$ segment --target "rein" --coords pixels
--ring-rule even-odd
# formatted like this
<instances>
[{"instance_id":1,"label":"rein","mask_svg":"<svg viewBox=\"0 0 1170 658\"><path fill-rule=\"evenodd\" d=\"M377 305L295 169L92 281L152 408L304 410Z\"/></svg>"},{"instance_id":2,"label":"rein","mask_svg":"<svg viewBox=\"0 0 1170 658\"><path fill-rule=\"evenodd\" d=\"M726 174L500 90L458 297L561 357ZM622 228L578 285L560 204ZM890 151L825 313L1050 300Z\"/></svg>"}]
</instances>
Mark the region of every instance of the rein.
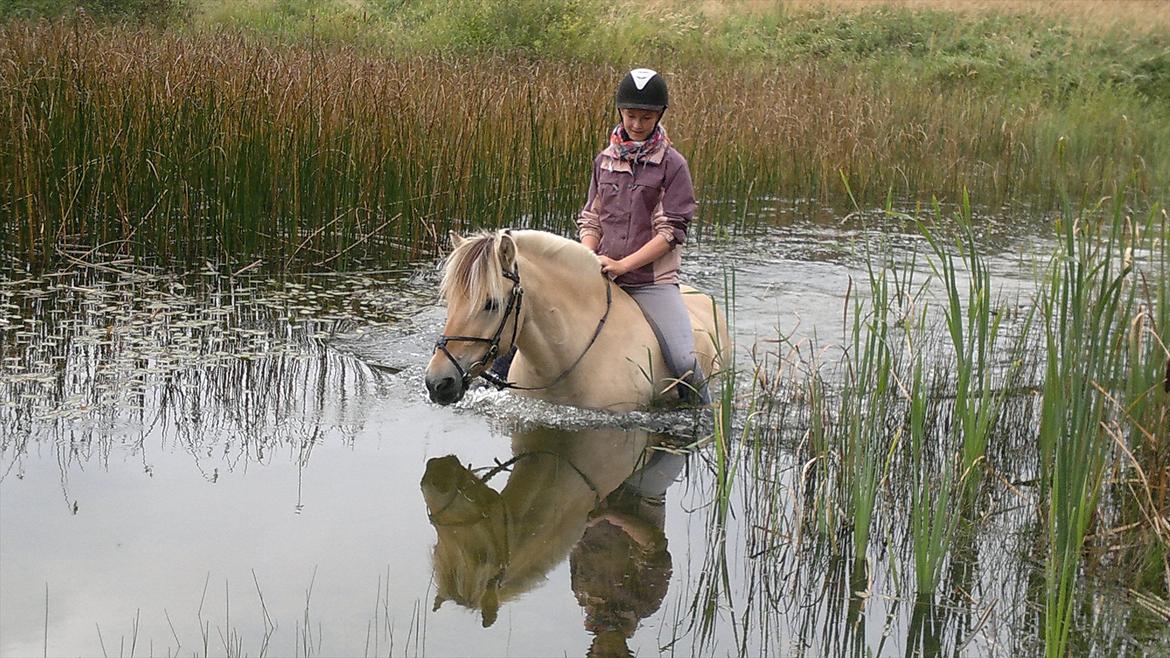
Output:
<instances>
[{"instance_id":1,"label":"rein","mask_svg":"<svg viewBox=\"0 0 1170 658\"><path fill-rule=\"evenodd\" d=\"M499 346L502 334L511 315L513 322L510 350L515 347L523 297L523 290L517 263L511 272L503 272L503 276L513 282L506 308L498 326L490 338L477 336L447 335L440 335L435 344L435 350L440 350L454 366L461 377L463 388L467 388L473 379L480 377L498 389L510 389L530 391L548 389L560 383L575 369L595 343L606 323L612 307L612 282L609 277L602 275L606 283L606 308L585 348L572 363L549 383L541 386L530 387L517 385L490 371L487 367L500 353ZM455 341L488 343L488 347L480 358L465 370L447 349L447 343Z\"/></svg>"},{"instance_id":2,"label":"rein","mask_svg":"<svg viewBox=\"0 0 1170 658\"><path fill-rule=\"evenodd\" d=\"M606 283L606 309L603 315L599 320L591 337L585 348L571 364L549 383L541 386L528 387L519 385L506 380L490 370L485 370L480 373L480 377L498 389L508 389L532 391L548 389L558 384L573 371L586 355L595 343L606 323L612 306L612 281L603 275Z\"/></svg>"},{"instance_id":3,"label":"rein","mask_svg":"<svg viewBox=\"0 0 1170 658\"><path fill-rule=\"evenodd\" d=\"M563 455L552 451L544 450L538 450L522 453L505 462L501 463L497 462L496 466L491 468L480 481L485 483L491 478L500 472L506 470L512 465L524 458L535 455L551 455L566 463L572 470L578 474L584 483L588 486L595 496L595 502L599 502L602 498L599 490L587 476L573 462Z\"/></svg>"}]
</instances>

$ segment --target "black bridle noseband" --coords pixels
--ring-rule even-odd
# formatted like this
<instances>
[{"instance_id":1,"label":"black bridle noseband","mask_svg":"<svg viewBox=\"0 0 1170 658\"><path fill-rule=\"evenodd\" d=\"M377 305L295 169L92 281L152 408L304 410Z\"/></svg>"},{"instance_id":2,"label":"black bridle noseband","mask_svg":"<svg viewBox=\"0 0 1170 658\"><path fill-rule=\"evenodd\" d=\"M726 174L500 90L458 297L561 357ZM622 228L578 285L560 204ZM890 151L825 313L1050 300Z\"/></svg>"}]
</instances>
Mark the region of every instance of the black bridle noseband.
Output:
<instances>
[{"instance_id":1,"label":"black bridle noseband","mask_svg":"<svg viewBox=\"0 0 1170 658\"><path fill-rule=\"evenodd\" d=\"M501 377L486 368L500 353L499 346L503 331L511 315L513 323L510 350L515 346L517 335L523 297L523 290L521 286L518 265L514 265L512 271L503 271L503 276L513 282L507 305L496 329L490 338L475 336L460 336L440 335L435 344L435 350L441 351L454 366L460 375L464 390L468 387L473 379L478 376L500 389L509 388L520 390L540 390L550 388L561 382L580 362L596 341L606 322L612 306L612 283L609 277L602 275L606 282L606 309L586 347L571 365L563 371L551 382L543 386L531 387L520 386ZM447 344L454 341L475 342L487 343L488 347L482 356L465 370L447 349Z\"/></svg>"},{"instance_id":2,"label":"black bridle noseband","mask_svg":"<svg viewBox=\"0 0 1170 658\"><path fill-rule=\"evenodd\" d=\"M511 272L503 272L503 276L513 282L508 302L499 324L490 338L475 336L458 336L440 335L436 341L434 349L442 352L458 371L462 380L462 385L465 390L475 377L483 375L487 367L499 354L499 345L503 330L507 324L509 316L513 316L513 328L511 343L515 345L523 295L517 264ZM488 343L488 348L482 356L465 370L447 349L447 344L455 341Z\"/></svg>"}]
</instances>

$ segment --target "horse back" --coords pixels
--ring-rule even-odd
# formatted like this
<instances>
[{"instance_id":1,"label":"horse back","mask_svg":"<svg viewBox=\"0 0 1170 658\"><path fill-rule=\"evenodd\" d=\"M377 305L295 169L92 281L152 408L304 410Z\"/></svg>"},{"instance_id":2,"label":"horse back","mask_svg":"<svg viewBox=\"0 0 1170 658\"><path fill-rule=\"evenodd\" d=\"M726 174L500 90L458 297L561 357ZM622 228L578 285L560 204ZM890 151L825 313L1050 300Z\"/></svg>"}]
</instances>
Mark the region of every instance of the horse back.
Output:
<instances>
[{"instance_id":1,"label":"horse back","mask_svg":"<svg viewBox=\"0 0 1170 658\"><path fill-rule=\"evenodd\" d=\"M689 286L681 285L680 290L683 296L684 303L690 315L695 343L695 352L705 373L709 375L721 370L727 362L731 348L728 326L724 314L714 298Z\"/></svg>"}]
</instances>

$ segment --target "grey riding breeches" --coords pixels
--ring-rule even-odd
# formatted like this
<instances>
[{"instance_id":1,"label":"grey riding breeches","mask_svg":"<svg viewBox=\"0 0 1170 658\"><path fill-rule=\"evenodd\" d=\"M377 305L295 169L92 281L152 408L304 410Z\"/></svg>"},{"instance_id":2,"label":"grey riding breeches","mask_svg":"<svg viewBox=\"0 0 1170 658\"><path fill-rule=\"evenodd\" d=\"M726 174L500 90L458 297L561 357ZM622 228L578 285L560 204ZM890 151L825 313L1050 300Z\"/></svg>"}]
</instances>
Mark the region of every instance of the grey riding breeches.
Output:
<instances>
[{"instance_id":1,"label":"grey riding breeches","mask_svg":"<svg viewBox=\"0 0 1170 658\"><path fill-rule=\"evenodd\" d=\"M657 338L671 376L680 377L697 392L700 404L709 404L710 400L704 375L694 355L695 344L690 316L684 304L678 284L652 284L637 286L622 286L639 306ZM680 396L685 402L694 399L690 387L679 385ZM680 376L689 372L693 374L685 377Z\"/></svg>"}]
</instances>

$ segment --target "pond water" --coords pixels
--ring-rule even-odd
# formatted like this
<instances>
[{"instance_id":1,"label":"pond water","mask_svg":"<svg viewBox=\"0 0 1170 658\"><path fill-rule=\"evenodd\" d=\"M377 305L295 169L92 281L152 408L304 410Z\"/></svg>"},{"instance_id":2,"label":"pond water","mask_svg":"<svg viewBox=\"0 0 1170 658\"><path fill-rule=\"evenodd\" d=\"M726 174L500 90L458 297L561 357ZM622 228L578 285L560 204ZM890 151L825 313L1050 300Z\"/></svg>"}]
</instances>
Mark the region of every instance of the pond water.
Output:
<instances>
[{"instance_id":1,"label":"pond water","mask_svg":"<svg viewBox=\"0 0 1170 658\"><path fill-rule=\"evenodd\" d=\"M1027 491L1000 501L981 535L962 540L951 598L917 606L892 531L877 531L868 573L814 551L795 551L796 483L803 465L782 446L735 448L742 468L722 506L713 450L694 444L704 435L688 412L609 414L555 407L480 388L452 408L435 407L427 398L420 375L443 318L434 263L397 271L290 277L80 269L36 278L8 270L0 283L0 655L293 655L374 656L699 655L1035 655L1041 651L1043 585ZM748 237L704 241L689 248L686 277L694 286L719 293L734 272L734 335L741 364L771 348L778 334L829 349L842 342L845 291L866 281L866 250L889 246L896 259L927 251L924 241L907 226L829 221L790 221ZM1167 645L1166 633L1104 588L1086 595L1081 644L1100 654L1127 654ZM1004 296L1026 305L1033 275L1050 246L1038 233L987 220L984 234L990 266ZM467 480L469 465L491 488Z\"/></svg>"}]
</instances>

